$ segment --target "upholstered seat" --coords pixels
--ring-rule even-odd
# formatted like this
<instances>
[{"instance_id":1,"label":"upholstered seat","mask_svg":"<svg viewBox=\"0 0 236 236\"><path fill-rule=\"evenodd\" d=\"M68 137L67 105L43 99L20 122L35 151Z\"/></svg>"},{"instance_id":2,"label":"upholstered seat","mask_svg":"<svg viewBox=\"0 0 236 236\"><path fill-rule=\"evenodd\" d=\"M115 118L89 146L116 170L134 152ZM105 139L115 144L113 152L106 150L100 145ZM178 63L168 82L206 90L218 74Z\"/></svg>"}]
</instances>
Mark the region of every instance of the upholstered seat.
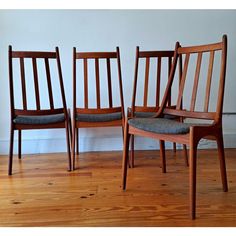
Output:
<instances>
[{"instance_id":1,"label":"upholstered seat","mask_svg":"<svg viewBox=\"0 0 236 236\"><path fill-rule=\"evenodd\" d=\"M182 123L174 120L162 118L134 118L129 120L128 121L129 125L142 130L156 133L165 134L185 134L189 132L189 130L190 124Z\"/></svg>"},{"instance_id":2,"label":"upholstered seat","mask_svg":"<svg viewBox=\"0 0 236 236\"><path fill-rule=\"evenodd\" d=\"M76 121L87 122L106 122L110 121L121 120L122 118L122 113L120 112L114 112L116 113L100 114L76 114Z\"/></svg>"},{"instance_id":3,"label":"upholstered seat","mask_svg":"<svg viewBox=\"0 0 236 236\"><path fill-rule=\"evenodd\" d=\"M135 117L142 118L149 118L153 117L156 113L157 112L135 112L134 115ZM175 119L176 117L177 116L169 115L164 115L164 118L169 119Z\"/></svg>"},{"instance_id":4,"label":"upholstered seat","mask_svg":"<svg viewBox=\"0 0 236 236\"><path fill-rule=\"evenodd\" d=\"M19 115L12 121L16 124L27 124L31 125L44 124L50 124L57 123L65 121L65 118L64 113L60 114L49 115L31 116Z\"/></svg>"}]
</instances>

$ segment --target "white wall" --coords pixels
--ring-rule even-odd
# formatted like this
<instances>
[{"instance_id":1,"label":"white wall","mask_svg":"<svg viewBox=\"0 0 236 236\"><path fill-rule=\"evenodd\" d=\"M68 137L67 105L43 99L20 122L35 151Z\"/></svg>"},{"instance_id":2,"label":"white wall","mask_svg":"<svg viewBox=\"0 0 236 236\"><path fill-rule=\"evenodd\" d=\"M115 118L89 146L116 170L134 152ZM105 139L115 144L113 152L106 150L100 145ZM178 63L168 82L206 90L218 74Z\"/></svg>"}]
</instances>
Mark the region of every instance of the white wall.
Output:
<instances>
[{"instance_id":1,"label":"white wall","mask_svg":"<svg viewBox=\"0 0 236 236\"><path fill-rule=\"evenodd\" d=\"M60 50L67 97L69 108L72 104L71 88L72 84L72 47L74 46L83 51L113 51L116 46L120 46L124 89L125 106L130 105L134 68L135 48L138 44L144 50L173 49L176 41L180 41L182 45L190 45L208 43L220 41L223 34L228 34L228 59L227 76L224 111L236 112L236 95L235 91L236 85L236 29L235 25L236 19L236 11L232 10L224 11L206 10L200 11L192 10L96 10L0 10L0 17L0 96L0 154L8 153L9 127L9 98L7 52L9 43L16 50L53 50L55 46L59 46ZM57 131L23 131L23 153L29 153L66 151L63 130ZM101 150L120 150L122 146L121 130L117 128L112 128L98 129L85 129L80 132L81 136L80 151ZM224 124L225 144L229 147L236 147L236 133L235 116L224 116ZM137 148L156 148L156 141L137 139ZM210 143L204 143L206 147L211 147Z\"/></svg>"}]
</instances>

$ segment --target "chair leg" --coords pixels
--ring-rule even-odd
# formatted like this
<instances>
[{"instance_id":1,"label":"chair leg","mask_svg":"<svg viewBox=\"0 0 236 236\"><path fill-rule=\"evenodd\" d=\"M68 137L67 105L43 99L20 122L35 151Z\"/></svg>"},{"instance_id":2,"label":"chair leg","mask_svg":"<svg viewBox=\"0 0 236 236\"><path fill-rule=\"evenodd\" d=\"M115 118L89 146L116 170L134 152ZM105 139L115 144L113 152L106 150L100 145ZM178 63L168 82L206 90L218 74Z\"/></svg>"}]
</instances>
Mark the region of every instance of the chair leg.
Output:
<instances>
[{"instance_id":1,"label":"chair leg","mask_svg":"<svg viewBox=\"0 0 236 236\"><path fill-rule=\"evenodd\" d=\"M131 157L131 153L129 154L129 158L128 158L128 166L129 168L134 168L132 167L132 157ZM124 130L125 128L122 126L122 138L123 138L123 145L124 145ZM130 151L130 152L132 152Z\"/></svg>"},{"instance_id":2,"label":"chair leg","mask_svg":"<svg viewBox=\"0 0 236 236\"><path fill-rule=\"evenodd\" d=\"M69 123L69 132L70 140L72 140L72 130L71 117L70 112L68 117L69 117L68 125Z\"/></svg>"},{"instance_id":3,"label":"chair leg","mask_svg":"<svg viewBox=\"0 0 236 236\"><path fill-rule=\"evenodd\" d=\"M78 135L77 137L78 133L78 128L76 128L73 124L72 137L72 163L73 161L72 165L72 169L74 170L76 169L75 166L75 141L78 140Z\"/></svg>"},{"instance_id":4,"label":"chair leg","mask_svg":"<svg viewBox=\"0 0 236 236\"><path fill-rule=\"evenodd\" d=\"M192 142L190 145L190 151L189 149L190 157L190 163L189 180L189 184L190 188L189 188L190 206L190 217L191 219L195 219L196 217L196 176L197 158L197 145L194 145Z\"/></svg>"},{"instance_id":5,"label":"chair leg","mask_svg":"<svg viewBox=\"0 0 236 236\"><path fill-rule=\"evenodd\" d=\"M69 166L68 171L71 171L72 170L71 161L71 157L70 142L70 132L69 123L70 122L66 121L66 134L67 148L68 158Z\"/></svg>"},{"instance_id":6,"label":"chair leg","mask_svg":"<svg viewBox=\"0 0 236 236\"><path fill-rule=\"evenodd\" d=\"M174 141L173 146L173 150L175 154L176 152L176 143Z\"/></svg>"},{"instance_id":7,"label":"chair leg","mask_svg":"<svg viewBox=\"0 0 236 236\"><path fill-rule=\"evenodd\" d=\"M166 164L165 149L165 142L162 140L159 141L160 147L160 154L162 161L162 172L165 173L166 173Z\"/></svg>"},{"instance_id":8,"label":"chair leg","mask_svg":"<svg viewBox=\"0 0 236 236\"><path fill-rule=\"evenodd\" d=\"M131 138L130 143L131 141L130 148L131 148L130 153L130 164L131 162L130 167L133 168L134 168L134 135L131 135L130 140Z\"/></svg>"},{"instance_id":9,"label":"chair leg","mask_svg":"<svg viewBox=\"0 0 236 236\"><path fill-rule=\"evenodd\" d=\"M76 136L75 134L76 142L76 155L79 155L79 130L78 132L79 128L76 128Z\"/></svg>"},{"instance_id":10,"label":"chair leg","mask_svg":"<svg viewBox=\"0 0 236 236\"><path fill-rule=\"evenodd\" d=\"M128 156L129 148L129 144L130 134L128 132L128 123L126 120L125 128L124 137L123 154L123 181L122 186L124 191L126 188L127 171L127 170L129 155Z\"/></svg>"},{"instance_id":11,"label":"chair leg","mask_svg":"<svg viewBox=\"0 0 236 236\"><path fill-rule=\"evenodd\" d=\"M215 138L217 138L218 154L219 159L220 163L220 168L222 183L223 187L223 191L226 192L228 191L227 176L226 168L225 157L224 149L223 136L222 132Z\"/></svg>"},{"instance_id":12,"label":"chair leg","mask_svg":"<svg viewBox=\"0 0 236 236\"><path fill-rule=\"evenodd\" d=\"M10 140L9 155L9 162L8 171L8 175L12 175L12 171L13 157L13 153L14 137L14 130L15 129L11 128L10 135Z\"/></svg>"},{"instance_id":13,"label":"chair leg","mask_svg":"<svg viewBox=\"0 0 236 236\"><path fill-rule=\"evenodd\" d=\"M21 159L21 152L22 154L21 150L22 140L21 142L22 138L22 131L20 130L18 130L18 158Z\"/></svg>"},{"instance_id":14,"label":"chair leg","mask_svg":"<svg viewBox=\"0 0 236 236\"><path fill-rule=\"evenodd\" d=\"M183 149L184 153L185 163L188 168L189 165L188 156L187 149L187 145L185 144L183 144Z\"/></svg>"}]
</instances>

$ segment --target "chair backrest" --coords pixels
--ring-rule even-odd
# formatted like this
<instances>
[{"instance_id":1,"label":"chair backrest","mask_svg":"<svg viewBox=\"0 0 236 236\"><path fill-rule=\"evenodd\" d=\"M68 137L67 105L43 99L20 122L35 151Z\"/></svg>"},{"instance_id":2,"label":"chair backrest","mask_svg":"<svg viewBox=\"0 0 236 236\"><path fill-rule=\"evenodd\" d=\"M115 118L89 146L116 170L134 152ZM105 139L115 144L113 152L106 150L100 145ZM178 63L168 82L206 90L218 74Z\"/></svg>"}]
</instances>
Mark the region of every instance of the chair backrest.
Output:
<instances>
[{"instance_id":1,"label":"chair backrest","mask_svg":"<svg viewBox=\"0 0 236 236\"><path fill-rule=\"evenodd\" d=\"M24 51L12 51L12 46L9 46L9 72L10 92L11 108L12 118L16 115L37 115L56 114L60 112L66 112L66 102L61 67L58 47L57 46L55 52ZM57 69L62 102L62 106L59 108L55 108L54 100L55 101L52 87L52 83L50 69L50 60L56 60ZM15 60L19 61L20 69L20 88L15 86L15 79L13 79L13 65ZM15 107L15 103L16 99L13 93L17 90L21 90L22 103L20 108ZM43 61L45 70L45 76L39 76L37 63L39 60ZM26 77L25 68L25 61L31 61L32 74ZM48 97L48 108L42 110L41 98ZM47 91L40 90L39 82L42 82L42 80L46 80L47 86ZM27 90L27 83L31 78L27 77L33 77L32 81L33 81L34 88L28 86ZM35 109L29 108L28 104L30 101L35 100ZM28 65L27 69L30 67ZM19 101L19 96L17 101ZM34 90L34 93L31 91Z\"/></svg>"},{"instance_id":2,"label":"chair backrest","mask_svg":"<svg viewBox=\"0 0 236 236\"><path fill-rule=\"evenodd\" d=\"M169 79L163 99L160 112L161 113L174 115L189 118L212 120L216 122L220 122L222 118L223 101L225 82L227 50L227 36L224 35L221 42L212 44L187 47L181 47L177 41L175 54ZM179 91L176 104L176 109L171 109L166 107L168 101L168 97L173 83L176 67L179 60L182 60L182 56L184 60L184 64ZM187 98L189 107L181 107L183 99L184 92L190 88L186 86L187 81L187 77L192 81L192 87L190 95ZM212 84L212 77L217 80L217 73L218 75L218 81L213 83L215 87L218 83L217 94L211 94ZM201 92L200 100L204 99L204 104L196 109L196 104L197 94ZM209 111L210 94L212 102L217 106L213 110ZM195 63L190 64L190 58L194 56L195 54ZM214 67L216 60L216 53L218 57L218 68ZM205 55L205 60L209 56L209 61L203 64L202 62ZM202 87L199 86L200 78L203 80ZM192 74L188 69L190 66L193 70ZM205 71L202 67L205 66ZM192 76L187 76L189 74Z\"/></svg>"},{"instance_id":3,"label":"chair backrest","mask_svg":"<svg viewBox=\"0 0 236 236\"><path fill-rule=\"evenodd\" d=\"M96 112L100 112L105 111L109 112L109 111L113 112L120 111L124 114L124 106L123 95L122 78L121 71L120 56L119 47L117 47L115 52L76 52L76 48L74 46L73 51L73 104L74 112L77 110L83 111L90 113L91 111ZM114 104L114 96L112 88L114 80L112 69L115 66L118 73L118 78L120 101L120 105L115 107ZM96 104L95 108L91 108L89 101L89 83L95 84L95 90ZM78 108L77 101L77 82L79 86L83 86L83 105ZM80 75L78 82L77 80L77 62L81 62L82 67L80 72L83 72L82 79ZM107 93L108 101L104 108L102 105L102 101L101 97L102 93ZM101 62L105 62L105 68L106 74L101 79L100 74L101 67ZM95 78L91 78L92 74L89 69L89 64L93 64L95 72L94 75ZM106 77L107 85L104 80L100 81ZM113 88L117 90L117 87Z\"/></svg>"},{"instance_id":4,"label":"chair backrest","mask_svg":"<svg viewBox=\"0 0 236 236\"><path fill-rule=\"evenodd\" d=\"M173 59L174 55L174 51L140 51L138 46L136 50L135 71L134 76L132 103L131 107L133 112L138 111L153 111L153 112L157 111L160 105L161 99L161 81L167 81L170 74ZM136 99L137 101L137 87L139 78L139 71L140 73L139 65L141 60L145 60L145 68L144 79L139 81L144 84L143 101L141 106L137 104ZM154 81L149 81L151 60L155 67L155 72L154 71L153 76L155 73L155 98L151 100L156 103L148 106L148 96L150 99L149 93L150 89L149 88L150 82L154 82ZM171 93L170 91L167 101L168 106L172 106L171 99ZM180 62L179 73L181 77L182 69Z\"/></svg>"}]
</instances>

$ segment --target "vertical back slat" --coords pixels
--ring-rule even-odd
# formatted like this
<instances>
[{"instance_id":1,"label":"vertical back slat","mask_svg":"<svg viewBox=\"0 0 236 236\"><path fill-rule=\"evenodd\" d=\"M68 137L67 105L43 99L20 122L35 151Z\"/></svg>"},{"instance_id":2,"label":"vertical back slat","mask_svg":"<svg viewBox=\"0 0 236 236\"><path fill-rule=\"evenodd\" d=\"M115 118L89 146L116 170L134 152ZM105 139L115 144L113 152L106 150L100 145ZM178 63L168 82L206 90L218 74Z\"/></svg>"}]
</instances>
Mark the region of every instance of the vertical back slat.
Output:
<instances>
[{"instance_id":1,"label":"vertical back slat","mask_svg":"<svg viewBox=\"0 0 236 236\"><path fill-rule=\"evenodd\" d=\"M190 53L186 54L186 56L185 60L183 73L181 79L179 92L177 102L176 108L179 109L180 109L181 105L182 98L184 89L185 83L187 72L189 60L190 54L188 54Z\"/></svg>"},{"instance_id":2,"label":"vertical back slat","mask_svg":"<svg viewBox=\"0 0 236 236\"><path fill-rule=\"evenodd\" d=\"M172 62L172 58L170 57L168 57L168 77L169 77L171 69ZM171 89L169 95L168 99L168 103L167 103L170 107L171 103Z\"/></svg>"},{"instance_id":3,"label":"vertical back slat","mask_svg":"<svg viewBox=\"0 0 236 236\"><path fill-rule=\"evenodd\" d=\"M214 119L218 122L221 122L222 120L222 115L224 98L225 84L226 69L227 59L227 35L223 35L222 40L222 47L221 60L220 71L220 75L218 91L218 95L216 113L216 119Z\"/></svg>"},{"instance_id":4,"label":"vertical back slat","mask_svg":"<svg viewBox=\"0 0 236 236\"><path fill-rule=\"evenodd\" d=\"M37 110L40 110L40 102L39 89L38 80L37 65L36 58L32 58L33 69L34 79L35 94L36 102L36 106Z\"/></svg>"},{"instance_id":5,"label":"vertical back slat","mask_svg":"<svg viewBox=\"0 0 236 236\"><path fill-rule=\"evenodd\" d=\"M182 73L183 71L182 65L183 67L182 62L182 54L180 54L179 57L179 81L178 92L181 84ZM180 108L182 108L182 104L183 106L182 102L183 103L181 100Z\"/></svg>"},{"instance_id":6,"label":"vertical back slat","mask_svg":"<svg viewBox=\"0 0 236 236\"><path fill-rule=\"evenodd\" d=\"M9 84L10 94L10 98L11 114L11 119L13 119L14 115L15 104L14 99L14 90L13 73L13 68L12 51L12 46L9 45L8 58L9 74Z\"/></svg>"},{"instance_id":7,"label":"vertical back slat","mask_svg":"<svg viewBox=\"0 0 236 236\"><path fill-rule=\"evenodd\" d=\"M107 67L107 72L108 88L108 94L109 102L109 106L111 109L113 105L112 96L112 89L111 74L111 69L110 62L110 58L108 58L106 59Z\"/></svg>"},{"instance_id":8,"label":"vertical back slat","mask_svg":"<svg viewBox=\"0 0 236 236\"><path fill-rule=\"evenodd\" d=\"M57 66L59 79L60 85L61 94L63 105L63 106L65 113L64 112L66 119L68 114L66 111L67 111L67 107L65 93L64 85L63 80L62 71L60 59L59 49L60 48L56 47L56 56Z\"/></svg>"},{"instance_id":9,"label":"vertical back slat","mask_svg":"<svg viewBox=\"0 0 236 236\"><path fill-rule=\"evenodd\" d=\"M97 108L98 108L102 107L100 105L100 88L99 73L99 61L97 57L95 60L95 65L96 81L96 94L97 104Z\"/></svg>"},{"instance_id":10,"label":"vertical back slat","mask_svg":"<svg viewBox=\"0 0 236 236\"><path fill-rule=\"evenodd\" d=\"M77 105L76 100L77 100L76 97L77 97L76 94L76 86L77 88L76 84L77 86L76 77L76 49L77 48L73 47L73 116L75 120L76 114L76 103Z\"/></svg>"},{"instance_id":11,"label":"vertical back slat","mask_svg":"<svg viewBox=\"0 0 236 236\"><path fill-rule=\"evenodd\" d=\"M182 65L182 54L180 54L179 57L179 87L181 83L182 74L183 70Z\"/></svg>"},{"instance_id":12,"label":"vertical back slat","mask_svg":"<svg viewBox=\"0 0 236 236\"><path fill-rule=\"evenodd\" d=\"M47 79L48 91L49 96L50 108L53 109L54 109L53 93L52 92L51 76L50 73L49 62L48 58L46 58L44 59L45 63L46 75Z\"/></svg>"},{"instance_id":13,"label":"vertical back slat","mask_svg":"<svg viewBox=\"0 0 236 236\"><path fill-rule=\"evenodd\" d=\"M88 66L87 59L85 58L83 59L84 71L84 107L87 108L88 108Z\"/></svg>"},{"instance_id":14,"label":"vertical back slat","mask_svg":"<svg viewBox=\"0 0 236 236\"><path fill-rule=\"evenodd\" d=\"M121 67L121 63L120 54L119 47L116 47L117 62L118 72L119 83L120 91L120 100L121 104L122 120L123 126L124 128L125 120L124 106L123 91L122 78Z\"/></svg>"},{"instance_id":15,"label":"vertical back slat","mask_svg":"<svg viewBox=\"0 0 236 236\"><path fill-rule=\"evenodd\" d=\"M137 87L138 73L139 57L139 47L136 47L135 67L134 74L133 89L132 101L131 108L132 108L131 111L131 115L133 118L135 110L136 94Z\"/></svg>"},{"instance_id":16,"label":"vertical back slat","mask_svg":"<svg viewBox=\"0 0 236 236\"><path fill-rule=\"evenodd\" d=\"M24 110L27 110L27 96L26 91L25 76L24 62L24 58L20 58L20 63L21 79L22 91L23 107Z\"/></svg>"},{"instance_id":17,"label":"vertical back slat","mask_svg":"<svg viewBox=\"0 0 236 236\"><path fill-rule=\"evenodd\" d=\"M212 74L213 69L214 57L214 51L211 51L210 54L209 64L208 71L207 82L206 86L205 101L204 108L204 112L207 112L209 107L210 90L211 86Z\"/></svg>"},{"instance_id":18,"label":"vertical back slat","mask_svg":"<svg viewBox=\"0 0 236 236\"><path fill-rule=\"evenodd\" d=\"M146 60L145 76L144 91L144 99L143 104L146 108L147 105L148 95L148 87L149 75L150 59L151 58L147 57Z\"/></svg>"},{"instance_id":19,"label":"vertical back slat","mask_svg":"<svg viewBox=\"0 0 236 236\"><path fill-rule=\"evenodd\" d=\"M195 107L197 93L198 89L198 85L200 72L201 66L202 56L202 52L200 52L199 54L198 52L197 62L195 74L194 82L193 86L192 95L190 107L190 111L194 111Z\"/></svg>"},{"instance_id":20,"label":"vertical back slat","mask_svg":"<svg viewBox=\"0 0 236 236\"><path fill-rule=\"evenodd\" d=\"M156 106L159 107L160 103L160 85L161 69L161 65L162 57L157 57L157 76L156 91Z\"/></svg>"}]
</instances>

